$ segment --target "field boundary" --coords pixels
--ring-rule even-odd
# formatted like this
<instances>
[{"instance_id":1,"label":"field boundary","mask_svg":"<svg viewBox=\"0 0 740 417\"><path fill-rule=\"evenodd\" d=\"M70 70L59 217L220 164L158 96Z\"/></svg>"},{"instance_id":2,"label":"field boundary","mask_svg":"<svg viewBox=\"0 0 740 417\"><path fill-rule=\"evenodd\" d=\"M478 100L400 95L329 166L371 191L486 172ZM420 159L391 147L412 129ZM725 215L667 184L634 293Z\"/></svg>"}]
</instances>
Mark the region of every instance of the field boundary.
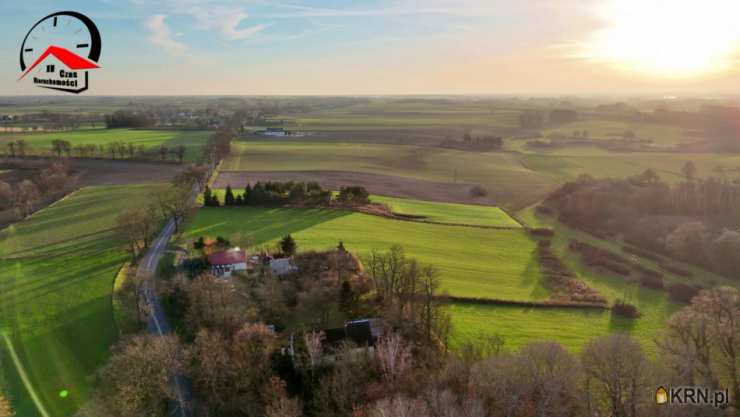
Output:
<instances>
[{"instance_id":1,"label":"field boundary","mask_svg":"<svg viewBox=\"0 0 740 417\"><path fill-rule=\"evenodd\" d=\"M610 310L609 306L603 304L593 303L576 303L545 301L528 301L506 300L491 298L467 297L443 295L444 296L436 296L437 300L444 302L450 302L466 304L485 305L495 305L540 308L561 308L582 309L605 310Z\"/></svg>"}]
</instances>

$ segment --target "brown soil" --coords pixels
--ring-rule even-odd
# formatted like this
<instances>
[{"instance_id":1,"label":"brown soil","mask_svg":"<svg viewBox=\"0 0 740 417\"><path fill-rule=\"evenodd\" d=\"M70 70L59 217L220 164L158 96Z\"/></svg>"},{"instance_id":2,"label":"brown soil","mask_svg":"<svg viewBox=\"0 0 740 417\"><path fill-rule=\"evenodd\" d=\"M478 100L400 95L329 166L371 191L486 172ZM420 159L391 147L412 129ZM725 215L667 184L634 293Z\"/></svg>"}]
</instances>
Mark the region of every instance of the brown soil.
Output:
<instances>
[{"instance_id":1,"label":"brown soil","mask_svg":"<svg viewBox=\"0 0 740 417\"><path fill-rule=\"evenodd\" d=\"M351 185L359 185L364 187L373 194L430 201L463 203L472 204L496 205L496 201L490 197L475 198L470 195L469 190L475 184L454 184L435 182L403 177L368 173L341 171L277 171L273 172L255 171L222 171L214 183L212 188L224 188L229 185L236 190L259 181L297 181L316 182L329 189L338 189L342 186Z\"/></svg>"},{"instance_id":2,"label":"brown soil","mask_svg":"<svg viewBox=\"0 0 740 417\"><path fill-rule=\"evenodd\" d=\"M80 186L95 185L119 185L168 182L182 169L181 165L160 163L105 160L83 160L71 159L64 162L69 164L71 173L80 176ZM0 161L0 170L10 170L0 175L0 180L13 184L26 179L32 179L41 170L58 161L47 159L5 159Z\"/></svg>"}]
</instances>

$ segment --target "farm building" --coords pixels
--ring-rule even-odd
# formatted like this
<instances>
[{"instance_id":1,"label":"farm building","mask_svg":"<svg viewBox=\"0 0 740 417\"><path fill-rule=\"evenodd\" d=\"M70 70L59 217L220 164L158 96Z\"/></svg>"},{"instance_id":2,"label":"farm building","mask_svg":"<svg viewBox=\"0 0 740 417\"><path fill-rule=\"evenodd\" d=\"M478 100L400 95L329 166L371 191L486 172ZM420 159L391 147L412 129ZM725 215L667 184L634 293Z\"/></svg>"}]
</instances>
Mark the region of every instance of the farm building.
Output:
<instances>
[{"instance_id":1,"label":"farm building","mask_svg":"<svg viewBox=\"0 0 740 417\"><path fill-rule=\"evenodd\" d=\"M279 258L277 259L272 259L269 264L270 270L273 276L281 277L293 273L298 272L298 268L292 263L290 258Z\"/></svg>"},{"instance_id":2,"label":"farm building","mask_svg":"<svg viewBox=\"0 0 740 417\"><path fill-rule=\"evenodd\" d=\"M325 337L322 342L323 349L329 352L334 350L340 346L343 342L347 341L351 342L359 348L364 348L373 347L377 341L382 335L382 328L380 320L376 319L362 319L360 320L350 321L345 323L344 327L329 329L324 330Z\"/></svg>"},{"instance_id":3,"label":"farm building","mask_svg":"<svg viewBox=\"0 0 740 417\"><path fill-rule=\"evenodd\" d=\"M247 261L246 252L238 248L233 248L228 250L216 252L208 255L207 260L210 267L210 271L213 275L221 277L230 277L233 271L247 271Z\"/></svg>"}]
</instances>

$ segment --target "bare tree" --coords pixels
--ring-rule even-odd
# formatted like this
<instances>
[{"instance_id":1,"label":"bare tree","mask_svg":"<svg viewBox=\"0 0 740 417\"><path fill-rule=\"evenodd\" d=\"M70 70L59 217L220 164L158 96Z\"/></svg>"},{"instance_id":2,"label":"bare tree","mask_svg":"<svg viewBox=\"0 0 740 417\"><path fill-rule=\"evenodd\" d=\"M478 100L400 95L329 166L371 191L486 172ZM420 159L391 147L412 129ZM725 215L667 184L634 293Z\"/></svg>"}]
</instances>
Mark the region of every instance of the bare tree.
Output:
<instances>
[{"instance_id":1,"label":"bare tree","mask_svg":"<svg viewBox=\"0 0 740 417\"><path fill-rule=\"evenodd\" d=\"M720 368L724 371L736 408L740 408L740 291L731 287L721 287L702 291L693 299L690 308L698 314L706 317L709 323L708 330L712 343L719 352L717 360Z\"/></svg>"},{"instance_id":2,"label":"bare tree","mask_svg":"<svg viewBox=\"0 0 740 417\"><path fill-rule=\"evenodd\" d=\"M180 232L180 227L191 207L190 189L182 186L173 186L164 191L166 192L157 193L155 197L160 209L164 216L162 217L168 217L173 219L175 224L175 232Z\"/></svg>"},{"instance_id":3,"label":"bare tree","mask_svg":"<svg viewBox=\"0 0 740 417\"><path fill-rule=\"evenodd\" d=\"M29 180L24 180L17 185L14 200L16 208L21 212L22 216L28 216L33 210L34 204L40 199L41 195L37 186Z\"/></svg>"},{"instance_id":4,"label":"bare tree","mask_svg":"<svg viewBox=\"0 0 740 417\"><path fill-rule=\"evenodd\" d=\"M107 416L116 417L160 417L168 401L173 400L175 395L170 383L173 377L184 370L184 360L183 351L176 336L138 335L118 345L106 366L100 371L99 378L100 392Z\"/></svg>"},{"instance_id":5,"label":"bare tree","mask_svg":"<svg viewBox=\"0 0 740 417\"><path fill-rule=\"evenodd\" d=\"M378 340L375 347L375 355L380 366L382 376L385 381L389 383L393 383L412 367L412 356L411 347L407 345L397 333L392 333Z\"/></svg>"},{"instance_id":6,"label":"bare tree","mask_svg":"<svg viewBox=\"0 0 740 417\"><path fill-rule=\"evenodd\" d=\"M600 401L605 401L606 409L602 411L613 417L637 417L640 406L640 396L649 389L645 382L648 362L639 344L624 334L616 333L608 336L591 341L584 347L581 357L586 379L585 383L588 388L588 404L597 409L601 406ZM593 415L595 410L588 409L588 415Z\"/></svg>"},{"instance_id":7,"label":"bare tree","mask_svg":"<svg viewBox=\"0 0 740 417\"><path fill-rule=\"evenodd\" d=\"M424 401L417 399L400 396L394 396L396 397L383 399L377 402L372 406L370 416L373 417L428 417L432 416L427 405Z\"/></svg>"},{"instance_id":8,"label":"bare tree","mask_svg":"<svg viewBox=\"0 0 740 417\"><path fill-rule=\"evenodd\" d=\"M4 210L13 207L13 191L11 185L4 181L0 181L0 210Z\"/></svg>"}]
</instances>

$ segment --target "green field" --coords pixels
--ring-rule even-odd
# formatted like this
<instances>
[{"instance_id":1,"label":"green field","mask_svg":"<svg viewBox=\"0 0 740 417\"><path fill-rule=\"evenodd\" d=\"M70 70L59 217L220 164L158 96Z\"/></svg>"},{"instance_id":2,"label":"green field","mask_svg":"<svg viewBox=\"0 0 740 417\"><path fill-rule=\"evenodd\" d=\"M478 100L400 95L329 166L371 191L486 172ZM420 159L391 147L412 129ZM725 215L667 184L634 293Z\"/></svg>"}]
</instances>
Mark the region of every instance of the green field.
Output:
<instances>
[{"instance_id":1,"label":"green field","mask_svg":"<svg viewBox=\"0 0 740 417\"><path fill-rule=\"evenodd\" d=\"M664 125L645 123L612 121L606 120L584 120L571 123L554 128L546 130L542 133L546 136L554 134L571 137L574 131L587 131L589 139L621 139L624 132L629 130L635 133L637 139L645 140L649 140L658 145L665 145L681 143L697 139L696 137L692 137L686 129Z\"/></svg>"},{"instance_id":2,"label":"green field","mask_svg":"<svg viewBox=\"0 0 740 417\"><path fill-rule=\"evenodd\" d=\"M539 266L534 255L536 242L522 230L495 230L400 221L358 213L312 209L270 209L241 207L237 208L201 208L187 230L190 237L247 235L256 245L274 245L284 234L291 233L297 241L299 250L335 248L341 239L347 249L361 255L369 253L372 249L386 250L393 244L403 245L409 255L425 263L433 264L440 270L442 289L454 295L519 300L545 299L549 293L541 286Z\"/></svg>"},{"instance_id":3,"label":"green field","mask_svg":"<svg viewBox=\"0 0 740 417\"><path fill-rule=\"evenodd\" d=\"M482 335L500 334L504 336L508 347L515 349L531 342L546 340L557 340L569 349L578 350L588 340L613 331L623 331L638 339L647 351L655 353L655 337L667 318L683 305L670 301L666 292L644 288L636 284L627 282L622 278L593 270L583 265L573 253L566 249L570 239L582 240L634 259L646 267L658 269L654 261L633 256L622 251L617 243L603 241L584 233L571 229L548 217L536 216L533 210L529 209L518 214L529 226L550 227L556 232L552 247L580 278L608 298L612 302L619 298L635 304L643 315L636 320L612 316L609 311L589 311L557 308L549 309L537 309L518 307L453 304L449 307L455 328L455 336L453 342L457 345L478 338ZM681 269L690 269L696 278L686 278L667 273L664 280L667 284L678 282L707 285L732 285L731 281L691 266L680 264Z\"/></svg>"},{"instance_id":4,"label":"green field","mask_svg":"<svg viewBox=\"0 0 740 417\"><path fill-rule=\"evenodd\" d=\"M691 154L646 152L622 153L612 152L591 148L568 148L549 153L528 153L520 156L522 164L532 170L551 177L555 180L561 182L573 180L582 174L588 174L596 178L621 178L639 174L650 168L655 170L661 178L669 182L676 182L684 179L681 174L681 169L687 161L693 161L697 169L697 176L701 177L718 176L717 167L724 167L727 177L732 178L738 177L738 169L740 169L740 156L704 153L695 153Z\"/></svg>"},{"instance_id":5,"label":"green field","mask_svg":"<svg viewBox=\"0 0 740 417\"><path fill-rule=\"evenodd\" d=\"M145 203L149 193L157 190L159 186L117 186L84 188L27 219L3 230L0 236L0 331L0 349L7 387L20 417L42 416L33 400L34 394L48 414L55 417L71 415L87 398L91 390L90 375L107 359L109 346L118 338L112 314L111 297L113 280L126 257L113 228L117 214L124 208ZM7 341L10 341L18 363L14 363ZM58 394L62 390L69 390L69 397L61 398ZM22 378L25 373L31 391L27 390Z\"/></svg>"},{"instance_id":6,"label":"green field","mask_svg":"<svg viewBox=\"0 0 740 417\"><path fill-rule=\"evenodd\" d=\"M342 107L310 112L296 116L288 115L278 117L287 120L291 128L303 130L324 132L331 131L363 131L367 132L387 130L431 130L448 129L461 130L468 128L485 131L492 128L514 128L518 126L520 110L509 106L488 102L469 100L454 100L442 103L415 100L405 101L378 98L366 103L360 103Z\"/></svg>"},{"instance_id":7,"label":"green field","mask_svg":"<svg viewBox=\"0 0 740 417\"><path fill-rule=\"evenodd\" d=\"M184 144L187 148L185 160L194 161L200 153L200 149L206 142L210 133L206 131L150 130L124 129L83 129L75 131L65 132L18 134L12 136L13 140L22 139L27 142L32 151L51 154L52 140L65 140L71 142L72 146L84 144L106 145L113 142L133 143L136 147L141 146L157 150L162 144L170 148Z\"/></svg>"},{"instance_id":8,"label":"green field","mask_svg":"<svg viewBox=\"0 0 740 417\"><path fill-rule=\"evenodd\" d=\"M518 155L511 153L492 153L469 152L432 147L397 145L348 143L313 142L309 141L289 142L256 141L232 143L232 154L222 164L221 171L314 171L323 170L350 171L395 176L453 184L480 184L489 191L489 195L505 207L521 207L537 201L558 185L548 174L534 171L523 166L518 159Z\"/></svg>"},{"instance_id":9,"label":"green field","mask_svg":"<svg viewBox=\"0 0 740 417\"><path fill-rule=\"evenodd\" d=\"M520 224L501 209L497 207L433 202L372 195L371 201L388 205L394 213L413 216L422 216L424 221L470 225L520 228Z\"/></svg>"},{"instance_id":10,"label":"green field","mask_svg":"<svg viewBox=\"0 0 740 417\"><path fill-rule=\"evenodd\" d=\"M435 202L374 195L370 195L370 200L374 203L380 203L388 205L394 213L409 216L423 216L417 220L439 223L444 223L465 225L486 226L506 228L521 228L521 225L503 210L497 207ZM216 196L222 204L225 199L225 189L212 189L212 195ZM197 202L202 205L202 194L199 194ZM234 190L235 195L243 194L243 190Z\"/></svg>"}]
</instances>

